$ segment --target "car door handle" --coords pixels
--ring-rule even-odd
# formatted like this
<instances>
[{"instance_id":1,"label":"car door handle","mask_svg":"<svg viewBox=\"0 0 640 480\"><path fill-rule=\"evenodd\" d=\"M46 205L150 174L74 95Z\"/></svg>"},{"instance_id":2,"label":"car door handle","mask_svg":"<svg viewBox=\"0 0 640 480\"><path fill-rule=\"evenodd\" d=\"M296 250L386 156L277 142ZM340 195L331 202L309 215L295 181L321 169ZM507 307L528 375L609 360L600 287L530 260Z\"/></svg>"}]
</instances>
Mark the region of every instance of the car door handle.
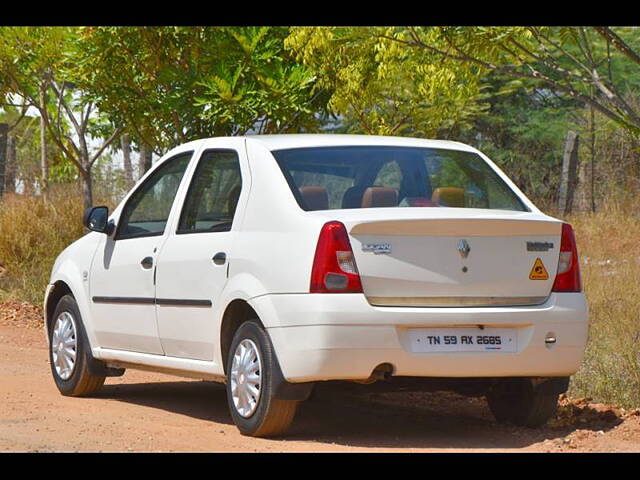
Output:
<instances>
[{"instance_id":1,"label":"car door handle","mask_svg":"<svg viewBox=\"0 0 640 480\"><path fill-rule=\"evenodd\" d=\"M144 269L148 269L152 268L153 264L153 258L149 256L144 258L143 258L140 263L141 265Z\"/></svg>"},{"instance_id":2,"label":"car door handle","mask_svg":"<svg viewBox=\"0 0 640 480\"><path fill-rule=\"evenodd\" d=\"M212 261L217 265L224 265L226 261L226 253L224 252L218 252L212 257Z\"/></svg>"}]
</instances>

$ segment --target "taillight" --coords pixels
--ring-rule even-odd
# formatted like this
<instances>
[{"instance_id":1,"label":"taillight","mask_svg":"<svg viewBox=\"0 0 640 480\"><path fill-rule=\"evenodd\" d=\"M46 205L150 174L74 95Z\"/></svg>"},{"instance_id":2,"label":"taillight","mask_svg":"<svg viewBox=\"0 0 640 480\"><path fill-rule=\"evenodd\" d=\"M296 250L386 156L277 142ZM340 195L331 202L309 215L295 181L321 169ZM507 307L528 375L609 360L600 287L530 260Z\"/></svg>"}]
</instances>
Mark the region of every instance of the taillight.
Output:
<instances>
[{"instance_id":1,"label":"taillight","mask_svg":"<svg viewBox=\"0 0 640 480\"><path fill-rule=\"evenodd\" d=\"M358 293L362 292L361 282L348 236L345 226L340 221L332 221L326 223L321 229L316 249L311 276L310 293Z\"/></svg>"},{"instance_id":2,"label":"taillight","mask_svg":"<svg viewBox=\"0 0 640 480\"><path fill-rule=\"evenodd\" d=\"M574 232L571 225L564 223L562 226L562 233L560 247L560 252L557 272L552 291L557 292L578 292L582 291L578 256Z\"/></svg>"}]
</instances>

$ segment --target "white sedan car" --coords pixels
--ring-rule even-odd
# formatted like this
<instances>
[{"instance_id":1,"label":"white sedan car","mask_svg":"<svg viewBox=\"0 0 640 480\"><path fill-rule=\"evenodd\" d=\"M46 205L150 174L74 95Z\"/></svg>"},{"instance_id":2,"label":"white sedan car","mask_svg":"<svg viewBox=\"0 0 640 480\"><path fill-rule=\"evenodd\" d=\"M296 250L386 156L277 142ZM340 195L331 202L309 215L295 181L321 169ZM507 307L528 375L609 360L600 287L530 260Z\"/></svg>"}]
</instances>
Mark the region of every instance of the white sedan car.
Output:
<instances>
[{"instance_id":1,"label":"white sedan car","mask_svg":"<svg viewBox=\"0 0 640 480\"><path fill-rule=\"evenodd\" d=\"M587 339L587 304L582 290L576 246L572 226L543 214L486 156L470 146L455 142L392 137L337 135L277 135L202 139L179 146L160 158L110 215L106 207L92 207L84 216L89 232L57 257L45 298L45 320L53 378L63 395L79 396L93 394L109 376L122 375L126 368L145 369L225 383L231 416L243 435L264 436L283 434L292 422L298 404L309 397L316 382L369 384L372 389L450 390L486 398L497 420L528 426L539 426L554 414L558 398L581 363Z\"/></svg>"}]
</instances>

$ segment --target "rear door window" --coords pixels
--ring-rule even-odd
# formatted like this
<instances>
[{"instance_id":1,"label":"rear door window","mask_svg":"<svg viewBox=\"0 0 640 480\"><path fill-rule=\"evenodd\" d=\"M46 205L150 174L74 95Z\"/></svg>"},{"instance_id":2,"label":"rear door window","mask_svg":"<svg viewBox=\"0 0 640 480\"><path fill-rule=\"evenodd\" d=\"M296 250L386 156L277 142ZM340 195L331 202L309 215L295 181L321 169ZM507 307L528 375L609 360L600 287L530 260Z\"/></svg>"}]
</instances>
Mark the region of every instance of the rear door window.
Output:
<instances>
[{"instance_id":1,"label":"rear door window","mask_svg":"<svg viewBox=\"0 0 640 480\"><path fill-rule=\"evenodd\" d=\"M235 151L227 150L206 150L202 155L193 176L184 204L177 230L177 234L230 231L241 191L242 181L238 156Z\"/></svg>"}]
</instances>

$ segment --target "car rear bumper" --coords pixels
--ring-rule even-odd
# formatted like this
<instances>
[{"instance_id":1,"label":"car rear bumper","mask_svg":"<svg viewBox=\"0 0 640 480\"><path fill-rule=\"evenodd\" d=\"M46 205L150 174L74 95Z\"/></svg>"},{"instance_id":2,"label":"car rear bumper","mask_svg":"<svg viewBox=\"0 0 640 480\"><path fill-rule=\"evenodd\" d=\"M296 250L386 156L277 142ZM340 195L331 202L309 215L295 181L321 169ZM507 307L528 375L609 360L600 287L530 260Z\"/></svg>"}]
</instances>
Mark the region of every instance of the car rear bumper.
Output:
<instances>
[{"instance_id":1,"label":"car rear bumper","mask_svg":"<svg viewBox=\"0 0 640 480\"><path fill-rule=\"evenodd\" d=\"M387 363L393 366L393 375L427 377L454 377L569 376L576 372L582 361L588 335L588 312L585 296L581 293L553 293L543 305L514 307L436 308L374 307L360 294L298 294L266 295L252 299L257 311L272 321L265 323L279 360L285 378L291 382L334 380L362 380L368 378L378 365ZM408 331L412 328L476 326L511 327L517 330L517 351L513 353L501 352L463 352L415 353L411 351ZM544 342L549 333L556 337L556 343L550 346Z\"/></svg>"}]
</instances>

